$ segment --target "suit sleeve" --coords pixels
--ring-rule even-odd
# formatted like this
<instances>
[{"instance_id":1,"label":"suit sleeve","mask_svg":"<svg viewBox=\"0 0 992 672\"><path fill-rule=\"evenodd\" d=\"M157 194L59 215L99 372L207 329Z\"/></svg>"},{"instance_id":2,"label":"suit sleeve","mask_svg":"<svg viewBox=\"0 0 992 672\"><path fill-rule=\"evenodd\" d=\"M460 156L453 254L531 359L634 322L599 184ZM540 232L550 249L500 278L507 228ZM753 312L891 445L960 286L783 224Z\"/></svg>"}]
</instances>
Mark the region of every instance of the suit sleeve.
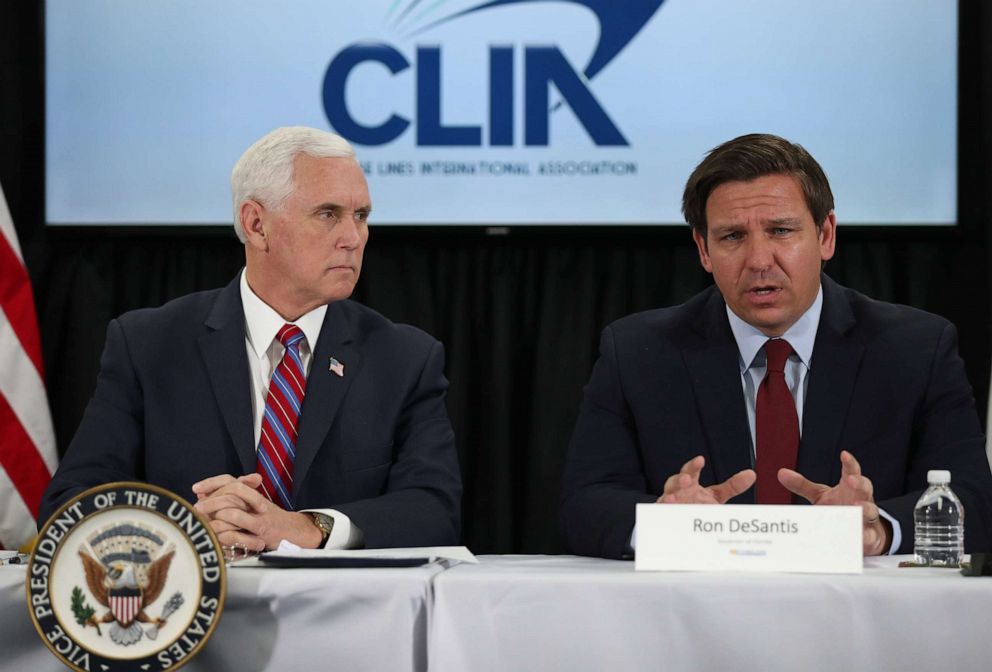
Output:
<instances>
[{"instance_id":1,"label":"suit sleeve","mask_svg":"<svg viewBox=\"0 0 992 672\"><path fill-rule=\"evenodd\" d=\"M39 526L64 503L86 489L101 484L126 480L142 480L141 448L142 444L142 390L134 372L124 331L118 320L112 320L109 325L95 392L86 409L79 427L42 499L39 515Z\"/></svg>"},{"instance_id":2,"label":"suit sleeve","mask_svg":"<svg viewBox=\"0 0 992 672\"><path fill-rule=\"evenodd\" d=\"M366 548L455 545L460 542L460 523L461 481L453 432L445 405L445 400L448 383L443 373L444 361L443 345L435 341L429 350L418 378L406 398L396 432L394 460L389 472L386 492L380 496L336 505L336 509L347 515L363 531Z\"/></svg>"},{"instance_id":3,"label":"suit sleeve","mask_svg":"<svg viewBox=\"0 0 992 672\"><path fill-rule=\"evenodd\" d=\"M965 551L970 552L992 550L992 478L985 450L985 441L976 412L972 390L966 376L963 361L958 353L956 328L948 323L940 335L934 353L927 387L921 404L915 415L911 456L906 475L905 495L877 502L880 506L899 521L904 536L898 553L911 553L913 549L913 512L916 502L927 484L927 471L933 469L951 470L951 487L961 500L965 515Z\"/></svg>"},{"instance_id":4,"label":"suit sleeve","mask_svg":"<svg viewBox=\"0 0 992 672\"><path fill-rule=\"evenodd\" d=\"M625 398L612 328L608 327L602 333L599 357L587 386L565 464L560 511L561 532L567 549L578 554L617 559L625 556L630 535L634 526L636 504L655 502L656 496L648 493L633 419Z\"/></svg>"}]
</instances>

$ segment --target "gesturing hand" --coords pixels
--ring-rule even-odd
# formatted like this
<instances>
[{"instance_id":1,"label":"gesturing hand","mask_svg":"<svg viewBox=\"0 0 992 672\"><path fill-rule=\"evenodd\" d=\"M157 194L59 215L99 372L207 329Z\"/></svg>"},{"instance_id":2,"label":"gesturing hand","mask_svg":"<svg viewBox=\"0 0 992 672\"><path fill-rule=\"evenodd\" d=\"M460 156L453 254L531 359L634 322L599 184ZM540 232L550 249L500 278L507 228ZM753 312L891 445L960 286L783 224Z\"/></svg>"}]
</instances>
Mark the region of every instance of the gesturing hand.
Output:
<instances>
[{"instance_id":1,"label":"gesturing hand","mask_svg":"<svg viewBox=\"0 0 992 672\"><path fill-rule=\"evenodd\" d=\"M810 481L794 470L781 468L778 473L778 479L786 489L806 499L814 505L846 505L861 506L863 514L863 552L864 556L879 555L886 552L891 542L891 528L888 522L880 517L879 510L873 499L873 486L871 480L862 475L860 465L851 453L842 450L840 458L842 465L842 472L840 480L837 485L832 487Z\"/></svg>"},{"instance_id":2,"label":"gesturing hand","mask_svg":"<svg viewBox=\"0 0 992 672\"><path fill-rule=\"evenodd\" d=\"M699 476L705 464L705 458L700 455L685 463L678 473L670 477L666 481L662 495L656 501L660 503L722 504L751 487L756 479L755 471L748 469L738 472L722 483L704 487L699 484Z\"/></svg>"}]
</instances>

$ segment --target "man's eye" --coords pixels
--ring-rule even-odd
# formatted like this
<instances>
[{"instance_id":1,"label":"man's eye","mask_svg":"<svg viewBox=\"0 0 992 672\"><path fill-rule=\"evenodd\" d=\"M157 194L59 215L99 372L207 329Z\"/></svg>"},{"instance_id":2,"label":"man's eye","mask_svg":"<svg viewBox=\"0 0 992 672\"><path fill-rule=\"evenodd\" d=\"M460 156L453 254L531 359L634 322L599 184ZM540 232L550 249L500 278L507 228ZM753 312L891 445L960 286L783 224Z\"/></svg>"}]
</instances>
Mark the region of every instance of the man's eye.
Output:
<instances>
[{"instance_id":1,"label":"man's eye","mask_svg":"<svg viewBox=\"0 0 992 672\"><path fill-rule=\"evenodd\" d=\"M319 213L319 217L323 220L333 220L337 219L337 212L332 210L326 210Z\"/></svg>"},{"instance_id":2,"label":"man's eye","mask_svg":"<svg viewBox=\"0 0 992 672\"><path fill-rule=\"evenodd\" d=\"M793 230L789 227L776 227L772 230L775 235L785 235L791 232Z\"/></svg>"},{"instance_id":3,"label":"man's eye","mask_svg":"<svg viewBox=\"0 0 992 672\"><path fill-rule=\"evenodd\" d=\"M731 241L736 241L741 240L742 236L739 232L732 232L723 236L722 240Z\"/></svg>"},{"instance_id":4,"label":"man's eye","mask_svg":"<svg viewBox=\"0 0 992 672\"><path fill-rule=\"evenodd\" d=\"M359 211L355 213L355 220L362 222L367 222L369 218L370 213L366 211Z\"/></svg>"}]
</instances>

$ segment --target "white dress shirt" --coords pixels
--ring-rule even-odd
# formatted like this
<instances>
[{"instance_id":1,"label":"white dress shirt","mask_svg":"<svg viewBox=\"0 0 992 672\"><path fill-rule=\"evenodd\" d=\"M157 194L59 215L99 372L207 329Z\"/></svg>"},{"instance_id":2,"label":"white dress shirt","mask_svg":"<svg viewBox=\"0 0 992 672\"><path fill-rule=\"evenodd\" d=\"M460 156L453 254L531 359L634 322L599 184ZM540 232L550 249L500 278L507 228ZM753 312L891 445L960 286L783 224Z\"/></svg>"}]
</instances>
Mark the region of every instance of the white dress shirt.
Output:
<instances>
[{"instance_id":1,"label":"white dress shirt","mask_svg":"<svg viewBox=\"0 0 992 672\"><path fill-rule=\"evenodd\" d=\"M252 410L254 422L254 436L256 451L260 440L262 422L270 379L276 367L283 357L285 348L275 336L287 321L259 298L249 286L246 277L246 271L241 271L240 290L245 318L246 347L250 371ZM334 526L324 548L330 549L353 548L362 546L363 536L361 530L353 524L347 515L334 509L308 509L303 512L313 511L323 513L334 518ZM313 355L313 346L317 341L327 309L325 304L305 314L292 323L299 327L305 337L300 344L300 352L305 374L309 376Z\"/></svg>"}]
</instances>

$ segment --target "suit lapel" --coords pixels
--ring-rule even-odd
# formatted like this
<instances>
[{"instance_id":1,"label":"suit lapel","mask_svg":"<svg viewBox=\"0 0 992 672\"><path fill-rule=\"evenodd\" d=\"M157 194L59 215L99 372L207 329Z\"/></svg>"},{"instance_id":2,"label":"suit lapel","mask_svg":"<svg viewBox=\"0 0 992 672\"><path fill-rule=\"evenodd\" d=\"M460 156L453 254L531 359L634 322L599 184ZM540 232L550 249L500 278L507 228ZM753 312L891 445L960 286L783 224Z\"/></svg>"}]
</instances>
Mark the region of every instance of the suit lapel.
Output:
<instances>
[{"instance_id":1,"label":"suit lapel","mask_svg":"<svg viewBox=\"0 0 992 672\"><path fill-rule=\"evenodd\" d=\"M797 470L810 480L830 486L837 484L840 473L839 454L842 448L840 442L864 349L863 345L851 332L856 323L849 304L840 287L825 275L821 276L824 294L823 307L814 347L804 408L803 429L798 458Z\"/></svg>"},{"instance_id":2,"label":"suit lapel","mask_svg":"<svg viewBox=\"0 0 992 672\"><path fill-rule=\"evenodd\" d=\"M720 293L714 287L694 327L700 339L700 345L684 350L684 358L691 380L703 426L710 447L709 464L717 484L741 470L751 468L750 435L739 365L739 352L728 322L725 304ZM753 488L735 501L742 504L753 500Z\"/></svg>"},{"instance_id":3,"label":"suit lapel","mask_svg":"<svg viewBox=\"0 0 992 672\"><path fill-rule=\"evenodd\" d=\"M324 441L340 407L349 386L361 367L362 358L353 338L354 329L340 303L332 303L328 307L316 346L307 381L306 392L300 416L293 484L293 497L297 494L309 468ZM331 356L344 365L344 375L340 376L329 370Z\"/></svg>"},{"instance_id":4,"label":"suit lapel","mask_svg":"<svg viewBox=\"0 0 992 672\"><path fill-rule=\"evenodd\" d=\"M245 473L253 473L256 468L251 399L251 387L245 342L244 315L240 295L240 275L219 294L211 313L205 322L209 332L197 339L203 357L216 401Z\"/></svg>"}]
</instances>

